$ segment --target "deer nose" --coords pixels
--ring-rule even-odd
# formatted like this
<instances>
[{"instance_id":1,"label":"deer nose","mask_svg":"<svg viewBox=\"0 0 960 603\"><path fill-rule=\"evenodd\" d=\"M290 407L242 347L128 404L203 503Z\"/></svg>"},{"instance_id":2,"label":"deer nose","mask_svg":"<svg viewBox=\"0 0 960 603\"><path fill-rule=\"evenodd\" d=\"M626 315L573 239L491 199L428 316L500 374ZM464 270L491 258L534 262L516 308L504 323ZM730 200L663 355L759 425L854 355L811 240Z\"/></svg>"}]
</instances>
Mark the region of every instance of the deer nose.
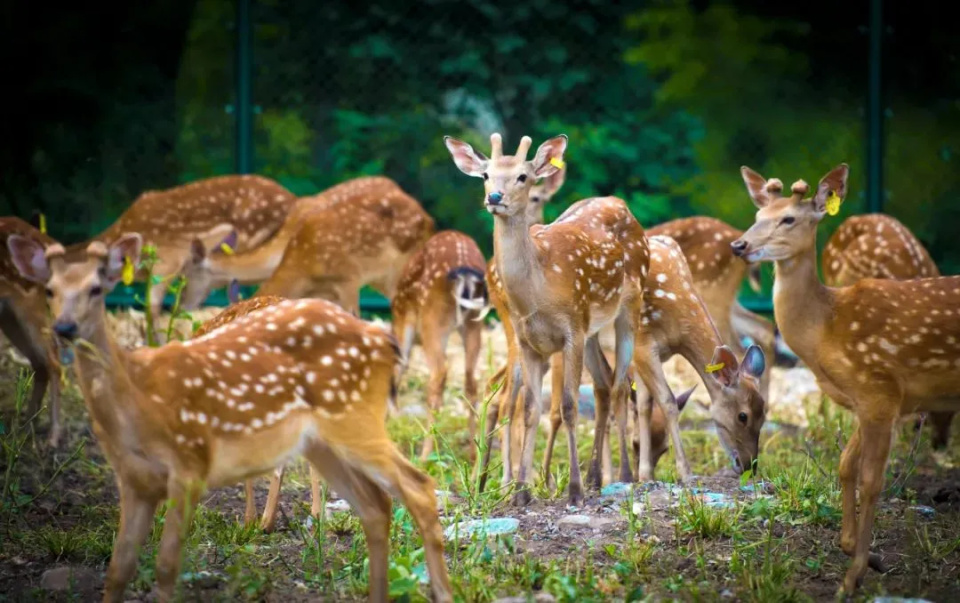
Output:
<instances>
[{"instance_id":1,"label":"deer nose","mask_svg":"<svg viewBox=\"0 0 960 603\"><path fill-rule=\"evenodd\" d=\"M74 339L77 335L78 329L77 323L72 321L56 321L53 327L54 332L59 336L65 339L70 340Z\"/></svg>"},{"instance_id":2,"label":"deer nose","mask_svg":"<svg viewBox=\"0 0 960 603\"><path fill-rule=\"evenodd\" d=\"M733 253L737 256L742 256L748 246L747 242L741 239L733 241L730 245Z\"/></svg>"},{"instance_id":3,"label":"deer nose","mask_svg":"<svg viewBox=\"0 0 960 603\"><path fill-rule=\"evenodd\" d=\"M489 204L494 205L499 205L503 198L503 192L493 192L489 194L487 199Z\"/></svg>"}]
</instances>

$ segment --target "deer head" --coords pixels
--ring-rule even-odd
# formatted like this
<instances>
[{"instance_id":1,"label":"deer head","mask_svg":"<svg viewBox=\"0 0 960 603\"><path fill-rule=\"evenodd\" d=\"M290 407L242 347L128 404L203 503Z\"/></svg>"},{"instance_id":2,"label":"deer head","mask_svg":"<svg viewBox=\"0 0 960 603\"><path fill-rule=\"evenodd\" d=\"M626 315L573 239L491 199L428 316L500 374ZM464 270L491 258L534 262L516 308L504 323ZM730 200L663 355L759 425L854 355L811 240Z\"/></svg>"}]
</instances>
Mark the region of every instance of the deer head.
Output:
<instances>
[{"instance_id":1,"label":"deer head","mask_svg":"<svg viewBox=\"0 0 960 603\"><path fill-rule=\"evenodd\" d=\"M212 290L227 284L216 277L209 268L211 256L232 252L238 245L238 233L231 225L225 224L213 229L204 235L196 237L191 241L190 254L183 267L182 273L187 282L181 298L181 305L184 309L191 310L198 308L206 299Z\"/></svg>"},{"instance_id":2,"label":"deer head","mask_svg":"<svg viewBox=\"0 0 960 603\"><path fill-rule=\"evenodd\" d=\"M833 194L842 200L846 195L849 169L846 164L841 164L822 178L812 199L805 198L810 188L802 179L792 185L790 198L782 196L782 182L775 178L767 180L746 166L740 168L748 191L758 210L754 223L741 238L731 243L733 253L752 262L786 260L807 251L814 245L817 226L826 213L828 200Z\"/></svg>"},{"instance_id":3,"label":"deer head","mask_svg":"<svg viewBox=\"0 0 960 603\"><path fill-rule=\"evenodd\" d=\"M724 345L716 348L711 364L718 369L711 373L720 387L719 396L715 397L709 409L711 417L717 428L719 439L733 461L735 470L739 473L755 467L758 457L760 432L765 419L765 402L760 393L760 380L765 368L765 359L761 348L755 345L750 346L744 356L743 363L739 363L731 349Z\"/></svg>"},{"instance_id":4,"label":"deer head","mask_svg":"<svg viewBox=\"0 0 960 603\"><path fill-rule=\"evenodd\" d=\"M528 221L532 224L536 224L543 223L544 219L543 213L546 205L559 190L564 183L567 170L565 166L548 177L543 178L531 187L529 194L529 203L527 206L527 213Z\"/></svg>"},{"instance_id":5,"label":"deer head","mask_svg":"<svg viewBox=\"0 0 960 603\"><path fill-rule=\"evenodd\" d=\"M15 235L8 238L8 245L13 262L24 278L45 286L49 304L54 319L53 330L60 337L67 340L89 339L103 323L105 307L103 298L121 279L125 264L129 262L135 267L139 262L142 240L139 234L124 234L109 247L98 241L91 242L84 252L68 262L62 245L54 244L44 249L42 245L31 239Z\"/></svg>"},{"instance_id":6,"label":"deer head","mask_svg":"<svg viewBox=\"0 0 960 603\"><path fill-rule=\"evenodd\" d=\"M535 182L540 179L556 183L549 179L563 169L562 159L567 145L567 137L562 135L549 139L539 147L532 162L525 159L533 140L527 136L522 137L515 156L505 156L502 152L502 140L500 134L494 132L491 136L491 155L489 159L466 143L448 136L443 139L458 168L467 175L484 179L485 197L485 206L491 214L503 216L517 216L529 211L542 212L542 200L534 203L531 198L531 192ZM554 184L553 193L560 186Z\"/></svg>"}]
</instances>

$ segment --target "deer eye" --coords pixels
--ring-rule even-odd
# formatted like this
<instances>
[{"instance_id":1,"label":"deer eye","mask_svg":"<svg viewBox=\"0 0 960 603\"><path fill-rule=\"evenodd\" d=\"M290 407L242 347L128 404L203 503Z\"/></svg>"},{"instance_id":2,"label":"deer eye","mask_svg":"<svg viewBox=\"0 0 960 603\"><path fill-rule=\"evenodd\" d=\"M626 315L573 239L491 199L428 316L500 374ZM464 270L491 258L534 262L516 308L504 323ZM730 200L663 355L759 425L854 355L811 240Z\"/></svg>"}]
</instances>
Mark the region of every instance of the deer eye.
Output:
<instances>
[{"instance_id":1,"label":"deer eye","mask_svg":"<svg viewBox=\"0 0 960 603\"><path fill-rule=\"evenodd\" d=\"M788 216L781 219L780 224L785 225L790 225L794 223L796 219L792 216Z\"/></svg>"},{"instance_id":2,"label":"deer eye","mask_svg":"<svg viewBox=\"0 0 960 603\"><path fill-rule=\"evenodd\" d=\"M538 196L531 196L530 200L535 203L537 203L540 201L540 197Z\"/></svg>"},{"instance_id":3,"label":"deer eye","mask_svg":"<svg viewBox=\"0 0 960 603\"><path fill-rule=\"evenodd\" d=\"M99 296L102 292L102 287L98 285L92 287L89 292L91 297Z\"/></svg>"},{"instance_id":4,"label":"deer eye","mask_svg":"<svg viewBox=\"0 0 960 603\"><path fill-rule=\"evenodd\" d=\"M482 175L482 176L484 180L488 180L489 178L489 177L488 173L484 172Z\"/></svg>"},{"instance_id":5,"label":"deer eye","mask_svg":"<svg viewBox=\"0 0 960 603\"><path fill-rule=\"evenodd\" d=\"M744 412L740 412L738 416L738 419L741 423L746 424L748 420L748 415Z\"/></svg>"},{"instance_id":6,"label":"deer eye","mask_svg":"<svg viewBox=\"0 0 960 603\"><path fill-rule=\"evenodd\" d=\"M518 176L518 182L522 183L526 181L527 180L527 176L524 174L522 174Z\"/></svg>"},{"instance_id":7,"label":"deer eye","mask_svg":"<svg viewBox=\"0 0 960 603\"><path fill-rule=\"evenodd\" d=\"M51 288L47 288L46 287L45 292L47 298L52 298L54 294L53 290Z\"/></svg>"}]
</instances>

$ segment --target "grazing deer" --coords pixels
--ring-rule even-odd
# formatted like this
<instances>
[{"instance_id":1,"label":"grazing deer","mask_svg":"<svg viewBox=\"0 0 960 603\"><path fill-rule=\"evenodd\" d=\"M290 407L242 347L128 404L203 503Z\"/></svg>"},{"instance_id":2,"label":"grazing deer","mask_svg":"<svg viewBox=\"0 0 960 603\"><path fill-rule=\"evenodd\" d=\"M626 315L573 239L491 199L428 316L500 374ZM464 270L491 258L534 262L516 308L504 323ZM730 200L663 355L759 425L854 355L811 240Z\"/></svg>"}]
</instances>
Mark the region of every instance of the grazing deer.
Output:
<instances>
[{"instance_id":1,"label":"grazing deer","mask_svg":"<svg viewBox=\"0 0 960 603\"><path fill-rule=\"evenodd\" d=\"M39 412L44 395L49 389L51 422L48 444L55 448L59 443L62 432L60 421L60 364L52 335L49 331L48 310L44 288L21 276L15 265L6 245L7 239L12 236L27 237L42 245L51 245L53 240L26 222L16 217L1 217L0 222L0 323L0 330L17 350L28 360L34 373L31 395L27 408L27 415L34 418Z\"/></svg>"},{"instance_id":2,"label":"grazing deer","mask_svg":"<svg viewBox=\"0 0 960 603\"><path fill-rule=\"evenodd\" d=\"M923 245L908 228L895 218L884 214L866 214L849 217L838 227L823 249L821 261L821 270L825 285L833 287L849 286L864 278L903 280L937 277L941 276L939 269ZM953 412L929 412L934 433L932 444L935 449L947 448Z\"/></svg>"},{"instance_id":3,"label":"grazing deer","mask_svg":"<svg viewBox=\"0 0 960 603\"><path fill-rule=\"evenodd\" d=\"M199 338L216 329L252 312L283 302L284 298L273 296L263 296L246 300L232 299L232 304L212 318L204 322L193 334L193 338ZM263 531L272 532L274 528L279 504L279 497L285 465L277 468L272 476L267 501L260 524ZM256 504L253 479L247 479L245 483L245 495L246 501L244 521L246 525L253 525L256 521ZM310 469L312 502L311 515L316 516L321 512L319 476L311 464Z\"/></svg>"},{"instance_id":4,"label":"grazing deer","mask_svg":"<svg viewBox=\"0 0 960 603\"><path fill-rule=\"evenodd\" d=\"M165 190L143 192L111 226L93 239L109 245L125 232L138 232L157 249L157 262L153 269L154 274L161 277L160 282L148 286L148 298L155 316L159 314L170 279L190 270L190 266L196 262L192 247L194 240L199 239L206 250L215 250L231 231L235 231L235 251L242 252L255 248L273 235L280 227L296 200L295 196L274 180L254 175L231 175L209 178ZM185 288L181 303L186 308L195 308L202 303L210 290L196 285ZM81 243L69 247L70 252L84 253L87 243ZM140 270L135 275L138 280L144 280L146 273Z\"/></svg>"},{"instance_id":5,"label":"grazing deer","mask_svg":"<svg viewBox=\"0 0 960 603\"><path fill-rule=\"evenodd\" d=\"M563 352L563 382L562 416L568 430L571 475L569 493L571 504L582 504L583 497L576 444L577 397L584 360L596 383L610 384L611 376L597 338L599 330L613 322L616 334L617 362L612 381L613 407L621 418L621 449L626 456L626 415L629 386L627 372L632 358L635 324L639 322L648 263L647 244L643 230L622 200L610 197L589 199L576 203L551 225L529 227L527 215L530 187L536 179L549 176L561 167L567 139L562 135L542 143L532 162L525 159L532 141L524 136L515 156L503 156L500 134L491 135L492 158L477 154L469 144L448 137L444 140L460 171L484 179L486 208L493 214L496 267L509 301L511 319L519 340L525 392L525 428L515 502L524 505L531 499L527 485L532 468L534 442L541 409L540 401L543 373L552 354ZM598 405L591 480L599 487L601 457L608 407ZM679 440L676 403L667 409L679 465L686 462ZM689 468L685 465L680 474L689 476Z\"/></svg>"},{"instance_id":6,"label":"grazing deer","mask_svg":"<svg viewBox=\"0 0 960 603\"><path fill-rule=\"evenodd\" d=\"M783 197L781 180L768 180L746 167L741 170L749 194L758 208L755 223L731 248L749 261L770 261L775 263L774 310L784 340L814 373L824 393L856 414L858 423L841 457L839 473L842 488L843 514L840 548L854 559L842 586L848 595L859 586L868 566L884 570L880 556L869 553L875 509L881 489L895 426L902 415L933 410L954 411L960 407L960 325L960 278L946 277L904 281L864 279L849 287L835 289L824 286L817 277L816 228L828 210L834 213L847 191L848 165L842 164L823 176L812 199L804 199L810 188L802 179L791 186L791 196ZM857 514L857 490L861 509Z\"/></svg>"},{"instance_id":7,"label":"grazing deer","mask_svg":"<svg viewBox=\"0 0 960 603\"><path fill-rule=\"evenodd\" d=\"M389 299L393 297L401 273L408 260L434 232L434 222L417 201L397 187L356 203L338 203L303 216L300 228L288 243L278 266L257 291L257 295L275 295L287 298L319 297L337 302L349 311L359 312L359 289L369 284Z\"/></svg>"},{"instance_id":8,"label":"grazing deer","mask_svg":"<svg viewBox=\"0 0 960 603\"><path fill-rule=\"evenodd\" d=\"M441 231L430 238L408 262L401 276L391 307L394 334L400 342L405 368L416 336L419 335L430 373L427 389L428 414L428 430L420 456L425 461L431 453L434 445L432 430L435 414L441 406L446 378L446 348L450 333L458 329L464 346L465 396L470 406L469 420L471 440L475 437L477 400L476 365L481 348L482 318L480 313L488 306L488 296L484 278L484 256L473 239L458 231Z\"/></svg>"},{"instance_id":9,"label":"grazing deer","mask_svg":"<svg viewBox=\"0 0 960 603\"><path fill-rule=\"evenodd\" d=\"M305 218L311 214L341 204L349 204L351 209L379 205L386 192L398 191L399 187L392 179L377 176L356 178L338 184L315 195L299 198L289 209L282 224L272 237L254 247L232 253L215 248L209 253L205 253L206 247L199 241L195 242L194 259L187 270L187 285L183 296L185 308L191 309L202 302L212 290L229 284L234 281L246 285L257 285L268 279L279 265L287 246L304 224ZM235 235L229 237L232 244Z\"/></svg>"},{"instance_id":10,"label":"grazing deer","mask_svg":"<svg viewBox=\"0 0 960 603\"><path fill-rule=\"evenodd\" d=\"M695 216L666 222L648 229L648 236L664 235L674 239L680 246L685 256L697 290L703 300L725 343L732 348L737 355L742 355L745 351L740 339L740 334L747 334L760 345L766 356L772 361L775 357L775 341L773 325L766 319L742 307L736 299L745 276L755 292L760 290L759 265L746 263L731 252L730 244L742 235L742 231L712 217ZM761 379L761 394L766 401L769 395L769 371Z\"/></svg>"},{"instance_id":11,"label":"grazing deer","mask_svg":"<svg viewBox=\"0 0 960 603\"><path fill-rule=\"evenodd\" d=\"M636 345L643 360L634 365L638 380L647 391L638 389L637 410L639 417L645 415L651 426L646 441L644 429L636 429L634 445L639 467L639 480L651 480L658 460L667 450L667 427L663 412L656 412L662 405L651 406L651 394L659 400L671 394L662 369L662 363L678 353L690 363L700 376L711 398L710 415L716 426L720 442L729 455L737 474L754 467L758 457L760 432L765 419L765 402L759 391L760 379L764 371L764 354L758 346L749 346L741 365L730 348L725 345L704 303L696 291L695 283L681 249L673 239L663 236L649 236L650 268L640 328L637 332ZM551 411L552 427L545 451L543 469L544 475L550 475L550 465L554 441L561 419L554 396ZM693 387L676 398L680 410L693 392Z\"/></svg>"},{"instance_id":12,"label":"grazing deer","mask_svg":"<svg viewBox=\"0 0 960 603\"><path fill-rule=\"evenodd\" d=\"M385 601L388 595L388 554L392 495L401 498L422 533L435 599L452 602L432 479L414 468L389 440L385 425L388 398L393 395L395 366L400 357L393 336L323 300L284 301L243 316L197 339L129 352L117 345L106 329L103 296L119 281L125 262L138 262L142 243L139 234L120 235L109 247L96 240L69 262L61 245L43 246L34 240L14 235L7 240L14 263L25 278L48 288L56 335L74 344L76 369L97 438L117 476L121 505L120 526L106 579L104 601L120 601L137 567L138 549L150 531L158 503L170 499L157 558L157 589L160 602L172 599L180 571L182 539L188 530L193 509L207 488L215 488L267 472L295 456L303 454L336 491L347 499L360 517L370 552L370 600Z\"/></svg>"}]
</instances>

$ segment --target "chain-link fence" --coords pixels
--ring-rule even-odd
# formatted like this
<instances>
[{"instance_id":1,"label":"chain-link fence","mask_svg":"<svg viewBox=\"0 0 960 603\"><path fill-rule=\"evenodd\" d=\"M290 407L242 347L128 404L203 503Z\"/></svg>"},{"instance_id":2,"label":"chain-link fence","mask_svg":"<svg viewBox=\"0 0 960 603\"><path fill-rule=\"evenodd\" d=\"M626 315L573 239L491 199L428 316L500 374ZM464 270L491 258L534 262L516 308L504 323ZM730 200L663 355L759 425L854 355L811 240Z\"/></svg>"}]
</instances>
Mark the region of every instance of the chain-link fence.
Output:
<instances>
[{"instance_id":1,"label":"chain-link fence","mask_svg":"<svg viewBox=\"0 0 960 603\"><path fill-rule=\"evenodd\" d=\"M29 173L0 192L4 213L26 214L37 205L47 214L52 234L69 241L82 239L108 224L140 192L236 170L237 149L250 151L254 171L276 178L297 194L310 194L345 179L365 174L387 174L423 203L441 227L465 230L490 253L492 223L480 203L480 186L456 171L441 141L444 134L457 136L486 149L489 132L502 131L509 148L527 133L537 142L562 131L570 137L567 181L547 212L551 218L576 199L603 193L622 196L645 226L691 214L711 214L744 229L752 222L752 209L738 174L741 163L788 182L801 177L812 183L841 160L851 164L850 196L839 217L825 222L821 244L846 215L867 211L868 65L879 58L868 53L867 16L838 9L826 17L815 5L781 9L754 2L703 5L682 0L656 3L553 2L540 0L511 4L482 0L467 3L448 1L341 3L283 2L279 0L200 0L171 11L130 8L112 15L109 34L116 38L111 62L91 62L72 88L98 81L95 123L83 127L48 116L21 166ZM951 236L954 213L960 213L960 175L951 169L958 136L955 66L948 29L931 13L925 38L944 47L937 59L915 57L923 67L913 71L892 60L885 69L887 118L884 145L885 209L911 225L949 273L960 264L960 241ZM884 57L917 51L907 17L894 10L886 18L900 29L884 30ZM238 99L253 106L251 139L236 138ZM80 13L67 28L78 41L97 32L97 21ZM250 27L250 64L238 63L237 29ZM237 81L245 76L250 83L250 98L237 99ZM249 20L238 19L237 2L249 2Z\"/></svg>"}]
</instances>

